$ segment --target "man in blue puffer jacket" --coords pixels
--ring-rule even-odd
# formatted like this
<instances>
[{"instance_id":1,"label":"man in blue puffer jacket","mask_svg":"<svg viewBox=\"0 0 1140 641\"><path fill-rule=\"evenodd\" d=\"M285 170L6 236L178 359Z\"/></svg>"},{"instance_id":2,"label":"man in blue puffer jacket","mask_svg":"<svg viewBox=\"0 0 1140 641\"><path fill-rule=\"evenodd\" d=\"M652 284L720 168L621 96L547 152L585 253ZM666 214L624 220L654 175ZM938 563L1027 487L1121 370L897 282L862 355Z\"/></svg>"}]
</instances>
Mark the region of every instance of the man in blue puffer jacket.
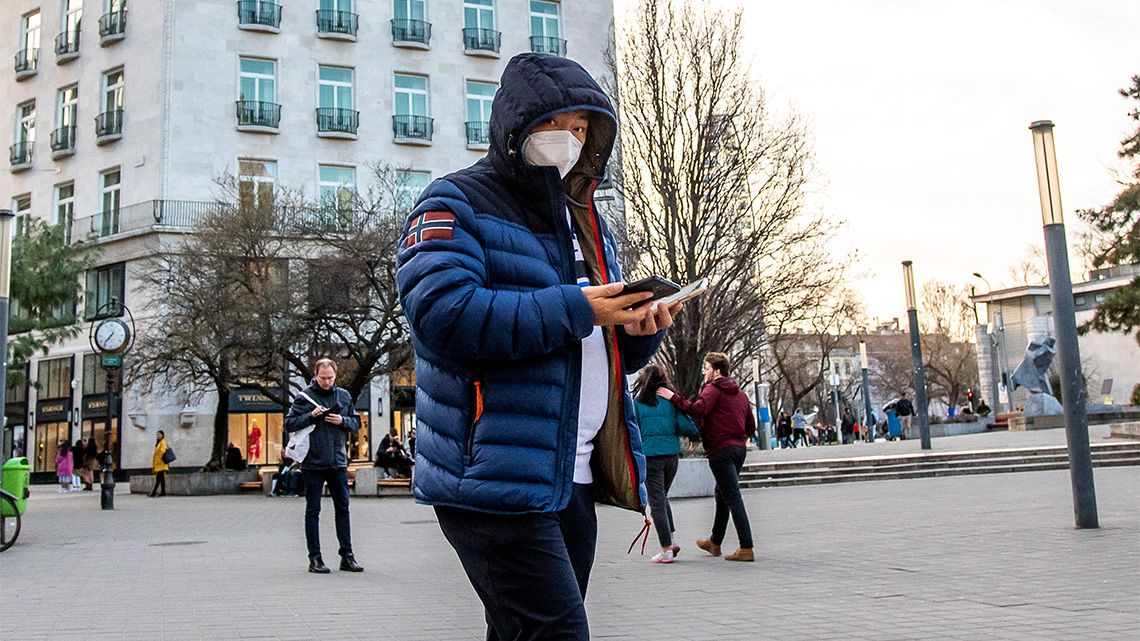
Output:
<instances>
[{"instance_id":1,"label":"man in blue puffer jacket","mask_svg":"<svg viewBox=\"0 0 1140 641\"><path fill-rule=\"evenodd\" d=\"M613 238L594 209L593 195L614 145L617 124L610 101L591 76L578 64L558 56L522 54L509 61L492 105L489 154L473 166L431 183L412 212L398 250L397 281L416 352L417 400L416 500L434 506L442 531L456 551L487 612L488 639L588 639L589 633L583 604L596 543L595 501L645 512L644 459L624 376L647 363L679 308L641 304L650 294L624 294Z\"/></svg>"}]
</instances>

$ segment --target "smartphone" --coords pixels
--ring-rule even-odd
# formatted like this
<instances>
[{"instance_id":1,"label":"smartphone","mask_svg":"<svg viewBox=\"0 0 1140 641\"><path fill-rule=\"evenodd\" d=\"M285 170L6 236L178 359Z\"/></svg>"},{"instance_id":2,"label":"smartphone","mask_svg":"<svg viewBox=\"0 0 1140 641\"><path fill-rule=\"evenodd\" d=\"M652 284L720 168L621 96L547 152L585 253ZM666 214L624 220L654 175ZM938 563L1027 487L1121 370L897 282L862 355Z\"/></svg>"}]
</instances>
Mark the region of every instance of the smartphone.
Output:
<instances>
[{"instance_id":1,"label":"smartphone","mask_svg":"<svg viewBox=\"0 0 1140 641\"><path fill-rule=\"evenodd\" d=\"M680 285L660 276L654 275L626 284L620 295L643 292L650 292L653 294L652 298L642 302L650 302L656 300L678 293L681 289Z\"/></svg>"},{"instance_id":2,"label":"smartphone","mask_svg":"<svg viewBox=\"0 0 1140 641\"><path fill-rule=\"evenodd\" d=\"M331 414L340 414L342 410L340 403L336 402L319 415L322 419L327 416Z\"/></svg>"},{"instance_id":3,"label":"smartphone","mask_svg":"<svg viewBox=\"0 0 1140 641\"><path fill-rule=\"evenodd\" d=\"M659 299L658 303L668 306L678 302L684 302L702 294L708 289L708 278L702 278L682 288L674 294Z\"/></svg>"}]
</instances>

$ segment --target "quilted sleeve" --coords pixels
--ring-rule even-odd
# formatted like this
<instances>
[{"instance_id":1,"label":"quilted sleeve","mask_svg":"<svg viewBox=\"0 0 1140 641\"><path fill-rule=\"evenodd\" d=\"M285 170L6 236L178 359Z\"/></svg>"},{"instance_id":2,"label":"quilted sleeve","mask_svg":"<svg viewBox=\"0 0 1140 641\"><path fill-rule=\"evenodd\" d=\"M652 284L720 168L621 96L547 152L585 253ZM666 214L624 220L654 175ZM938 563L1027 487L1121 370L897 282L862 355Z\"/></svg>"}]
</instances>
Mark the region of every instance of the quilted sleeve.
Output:
<instances>
[{"instance_id":1,"label":"quilted sleeve","mask_svg":"<svg viewBox=\"0 0 1140 641\"><path fill-rule=\"evenodd\" d=\"M593 331L594 318L592 309L577 285L559 285L528 291L494 289L487 287L486 257L479 238L474 213L460 189L441 179L430 186L409 218L397 251L397 281L401 302L416 340L438 354L452 358L478 360L497 359L517 360L545 354L589 335ZM440 212L436 219L453 217L453 229L422 239L415 238L415 225L426 212Z\"/></svg>"}]
</instances>

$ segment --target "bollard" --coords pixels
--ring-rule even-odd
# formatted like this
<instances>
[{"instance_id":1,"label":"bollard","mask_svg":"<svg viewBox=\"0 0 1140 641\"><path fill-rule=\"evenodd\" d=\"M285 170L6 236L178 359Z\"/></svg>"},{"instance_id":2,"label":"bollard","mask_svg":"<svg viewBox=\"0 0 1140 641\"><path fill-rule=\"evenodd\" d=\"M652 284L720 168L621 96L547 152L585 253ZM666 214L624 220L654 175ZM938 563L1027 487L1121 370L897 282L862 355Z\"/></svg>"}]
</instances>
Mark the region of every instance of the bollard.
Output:
<instances>
[{"instance_id":1,"label":"bollard","mask_svg":"<svg viewBox=\"0 0 1140 641\"><path fill-rule=\"evenodd\" d=\"M101 509L106 510L114 510L114 500L115 482L113 476L113 470L109 467L103 467L102 471L101 486Z\"/></svg>"}]
</instances>

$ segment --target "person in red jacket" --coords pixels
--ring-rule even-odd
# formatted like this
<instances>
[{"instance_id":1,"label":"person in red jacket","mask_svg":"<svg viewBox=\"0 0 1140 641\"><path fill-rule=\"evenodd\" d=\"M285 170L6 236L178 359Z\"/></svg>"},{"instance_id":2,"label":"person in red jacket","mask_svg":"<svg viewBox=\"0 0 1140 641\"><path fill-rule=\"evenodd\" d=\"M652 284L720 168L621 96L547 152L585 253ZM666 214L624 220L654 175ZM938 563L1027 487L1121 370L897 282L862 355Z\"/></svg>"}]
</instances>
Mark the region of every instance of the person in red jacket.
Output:
<instances>
[{"instance_id":1,"label":"person in red jacket","mask_svg":"<svg viewBox=\"0 0 1140 641\"><path fill-rule=\"evenodd\" d=\"M745 462L747 439L756 431L756 424L749 401L734 379L729 376L729 358L723 353L710 352L704 359L704 387L697 401L690 401L664 387L658 389L657 394L670 401L681 411L697 419L701 427L701 436L709 466L716 480L714 521L710 538L697 540L697 546L715 556L720 556L730 512L739 540L739 550L724 557L730 561L754 561L753 544L750 525L739 485L739 474Z\"/></svg>"}]
</instances>

